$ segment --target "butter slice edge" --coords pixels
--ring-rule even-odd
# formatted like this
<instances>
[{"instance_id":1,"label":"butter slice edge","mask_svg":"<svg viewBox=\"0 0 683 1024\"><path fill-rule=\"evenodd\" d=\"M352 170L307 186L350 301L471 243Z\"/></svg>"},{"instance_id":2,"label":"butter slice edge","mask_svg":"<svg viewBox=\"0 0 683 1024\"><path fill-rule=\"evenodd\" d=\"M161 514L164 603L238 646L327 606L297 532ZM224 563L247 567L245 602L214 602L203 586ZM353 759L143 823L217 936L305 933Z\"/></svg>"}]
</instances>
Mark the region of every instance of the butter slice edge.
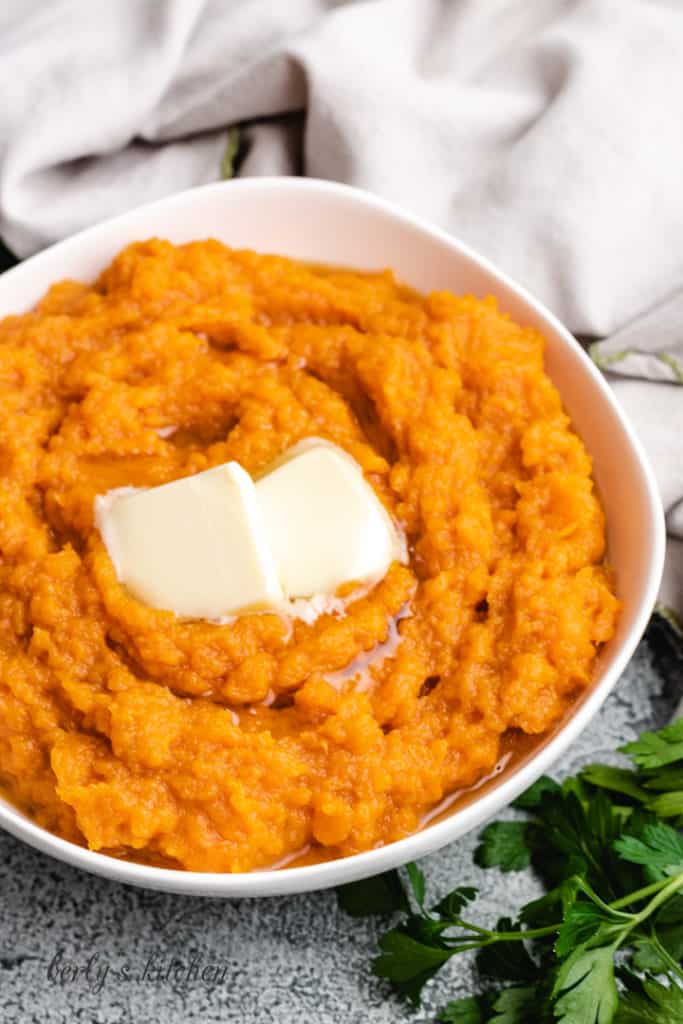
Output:
<instances>
[{"instance_id":1,"label":"butter slice edge","mask_svg":"<svg viewBox=\"0 0 683 1024\"><path fill-rule=\"evenodd\" d=\"M256 481L256 492L269 545L273 554L282 588L288 599L309 598L317 594L333 594L344 582L373 583L383 578L393 560L406 561L405 546L390 516L355 460L341 448L321 438L307 438L287 451Z\"/></svg>"},{"instance_id":2,"label":"butter slice edge","mask_svg":"<svg viewBox=\"0 0 683 1024\"><path fill-rule=\"evenodd\" d=\"M95 499L95 517L119 579L136 598L155 608L168 610L187 618L219 619L235 613L281 607L283 597L251 477L238 463L233 462L161 486L142 490L121 489Z\"/></svg>"}]
</instances>

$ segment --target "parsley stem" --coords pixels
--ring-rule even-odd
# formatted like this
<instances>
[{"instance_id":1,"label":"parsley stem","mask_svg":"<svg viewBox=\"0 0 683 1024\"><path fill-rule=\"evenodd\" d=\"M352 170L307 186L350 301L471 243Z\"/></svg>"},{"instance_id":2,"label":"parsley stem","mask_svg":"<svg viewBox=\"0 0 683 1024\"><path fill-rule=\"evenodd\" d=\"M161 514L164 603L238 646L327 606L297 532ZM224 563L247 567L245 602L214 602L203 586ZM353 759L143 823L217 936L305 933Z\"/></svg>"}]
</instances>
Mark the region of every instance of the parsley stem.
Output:
<instances>
[{"instance_id":1,"label":"parsley stem","mask_svg":"<svg viewBox=\"0 0 683 1024\"><path fill-rule=\"evenodd\" d=\"M460 918L457 918L454 924L467 930L481 935L488 936L491 934L491 930L475 925Z\"/></svg>"},{"instance_id":2,"label":"parsley stem","mask_svg":"<svg viewBox=\"0 0 683 1024\"><path fill-rule=\"evenodd\" d=\"M652 883L621 898L610 903L611 909L617 910L646 898L651 895L660 891L667 883L669 879L664 879L659 881Z\"/></svg>"},{"instance_id":3,"label":"parsley stem","mask_svg":"<svg viewBox=\"0 0 683 1024\"><path fill-rule=\"evenodd\" d=\"M520 931L501 932L488 930L472 924L461 919L458 919L457 924L469 930L471 930L485 937L484 942L477 942L475 946L487 945L494 942L522 940L538 938L553 934L557 932L561 926L561 923L551 925L537 928Z\"/></svg>"},{"instance_id":4,"label":"parsley stem","mask_svg":"<svg viewBox=\"0 0 683 1024\"><path fill-rule=\"evenodd\" d=\"M666 883L660 890L635 918L634 924L640 923L654 913L654 911L672 895L683 887L683 872L680 872L669 880L662 880Z\"/></svg>"},{"instance_id":5,"label":"parsley stem","mask_svg":"<svg viewBox=\"0 0 683 1024\"><path fill-rule=\"evenodd\" d=\"M650 941L657 952L662 961L667 964L669 970L677 974L679 978L683 979L683 971L680 964L672 957L668 951L660 941L654 928L653 927L650 937Z\"/></svg>"},{"instance_id":6,"label":"parsley stem","mask_svg":"<svg viewBox=\"0 0 683 1024\"><path fill-rule=\"evenodd\" d=\"M556 933L562 925L559 923L551 925L517 932L498 932L492 933L492 937L497 941L522 940L538 938L550 935Z\"/></svg>"},{"instance_id":7,"label":"parsley stem","mask_svg":"<svg viewBox=\"0 0 683 1024\"><path fill-rule=\"evenodd\" d=\"M616 951L626 940L632 931L648 918L676 892L683 888L683 871L669 879L665 879L658 883L659 890L639 913L632 916L632 920L624 926L622 931L614 945ZM664 955L666 960L668 955L665 950ZM683 975L677 968L677 973Z\"/></svg>"},{"instance_id":8,"label":"parsley stem","mask_svg":"<svg viewBox=\"0 0 683 1024\"><path fill-rule=\"evenodd\" d=\"M639 924L651 916L654 911L674 893L683 887L683 871L672 878L660 880L609 904L602 904L610 909L617 910L654 894L653 899L637 914L632 916L632 919L624 929L621 941ZM510 932L494 932L458 918L457 925L484 937L481 941L473 940L465 946L460 946L458 951L464 951L504 941L528 940L548 936L558 932L563 922L533 929ZM677 972L683 979L683 971L677 968ZM666 958L666 952L662 955Z\"/></svg>"}]
</instances>

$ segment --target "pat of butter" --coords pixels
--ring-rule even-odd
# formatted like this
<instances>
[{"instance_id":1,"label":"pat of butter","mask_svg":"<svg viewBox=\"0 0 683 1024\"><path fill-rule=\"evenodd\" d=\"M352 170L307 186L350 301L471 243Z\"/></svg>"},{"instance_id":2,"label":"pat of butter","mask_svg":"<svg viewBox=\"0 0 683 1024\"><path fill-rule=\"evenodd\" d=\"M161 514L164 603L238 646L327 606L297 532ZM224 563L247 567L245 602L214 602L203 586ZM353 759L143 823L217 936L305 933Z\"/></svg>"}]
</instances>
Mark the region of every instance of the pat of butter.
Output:
<instances>
[{"instance_id":1,"label":"pat of butter","mask_svg":"<svg viewBox=\"0 0 683 1024\"><path fill-rule=\"evenodd\" d=\"M135 597L154 608L170 610L183 617L217 619L236 612L274 607L282 604L283 596L261 517L252 479L238 463L233 462L148 490L124 489L96 498L94 515L118 576Z\"/></svg>"},{"instance_id":2,"label":"pat of butter","mask_svg":"<svg viewBox=\"0 0 683 1024\"><path fill-rule=\"evenodd\" d=\"M256 482L256 492L268 543L273 554L281 585L288 598L308 598L320 594L333 594L341 584L350 582L369 583L382 579L394 559L405 561L405 549L389 515L353 458L337 446L318 438L310 438L289 450L276 465Z\"/></svg>"},{"instance_id":3,"label":"pat of butter","mask_svg":"<svg viewBox=\"0 0 683 1024\"><path fill-rule=\"evenodd\" d=\"M288 450L256 484L236 461L151 489L120 488L95 499L95 519L119 579L137 599L155 608L169 610L183 617L217 620L248 611L275 610L313 621L317 614L340 603L334 594L343 583L373 584L383 577L394 559L406 561L405 547L391 519L354 459L335 445L318 438L310 438Z\"/></svg>"}]
</instances>

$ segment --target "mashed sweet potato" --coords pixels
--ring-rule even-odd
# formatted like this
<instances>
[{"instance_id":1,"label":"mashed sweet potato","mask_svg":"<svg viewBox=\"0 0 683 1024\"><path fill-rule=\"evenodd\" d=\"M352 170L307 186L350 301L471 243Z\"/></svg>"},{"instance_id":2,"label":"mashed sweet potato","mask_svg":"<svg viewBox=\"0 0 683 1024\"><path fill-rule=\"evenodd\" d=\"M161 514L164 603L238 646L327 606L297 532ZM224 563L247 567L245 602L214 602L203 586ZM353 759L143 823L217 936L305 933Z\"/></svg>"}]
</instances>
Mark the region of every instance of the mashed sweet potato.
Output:
<instances>
[{"instance_id":1,"label":"mashed sweet potato","mask_svg":"<svg viewBox=\"0 0 683 1024\"><path fill-rule=\"evenodd\" d=\"M591 462L543 368L543 337L500 313L495 302L437 293L423 297L397 283L390 273L356 273L229 249L213 240L178 247L155 239L126 248L93 286L67 280L52 287L35 311L0 322L0 386L4 425L0 447L0 778L8 796L49 830L96 850L199 871L243 871L269 865L309 845L316 857L348 855L407 835L445 794L474 783L491 770L511 736L546 732L589 683L597 648L613 634L618 607L603 560L606 529L591 477ZM139 604L120 585L93 521L93 498L114 487L156 485L235 459L256 476L282 451L309 435L326 437L352 454L409 538L410 566L396 564L371 592L351 603L345 616L322 615L313 625L265 614L244 616L228 626L184 620Z\"/></svg>"}]
</instances>

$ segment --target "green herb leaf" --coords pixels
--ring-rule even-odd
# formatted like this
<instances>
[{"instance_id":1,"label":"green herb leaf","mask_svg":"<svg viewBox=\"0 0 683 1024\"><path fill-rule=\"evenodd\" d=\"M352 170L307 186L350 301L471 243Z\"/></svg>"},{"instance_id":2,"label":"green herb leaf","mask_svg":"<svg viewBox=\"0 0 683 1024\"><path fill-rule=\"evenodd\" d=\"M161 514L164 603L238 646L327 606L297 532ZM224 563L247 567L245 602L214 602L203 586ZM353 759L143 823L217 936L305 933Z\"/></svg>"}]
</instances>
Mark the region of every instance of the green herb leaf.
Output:
<instances>
[{"instance_id":1,"label":"green herb leaf","mask_svg":"<svg viewBox=\"0 0 683 1024\"><path fill-rule=\"evenodd\" d=\"M409 906L403 885L397 871L390 871L383 874L338 887L336 891L339 906L352 917L361 917L376 914L388 914L398 911L407 911Z\"/></svg>"},{"instance_id":2,"label":"green herb leaf","mask_svg":"<svg viewBox=\"0 0 683 1024\"><path fill-rule=\"evenodd\" d=\"M537 811L539 827L536 831L536 846L545 856L545 849L553 850L565 857L562 874L565 878L575 874L586 877L592 885L609 894L613 892L615 879L609 855L609 847L623 829L622 817L603 790L594 791L590 800L582 801L580 787L575 787L550 797L546 796Z\"/></svg>"},{"instance_id":3,"label":"green herb leaf","mask_svg":"<svg viewBox=\"0 0 683 1024\"><path fill-rule=\"evenodd\" d=\"M520 940L499 941L493 944L484 946L477 955L477 967L482 975L500 981L524 982L534 980L538 972L538 965L530 955L524 943ZM497 922L496 931L500 933L515 932L522 934L520 927L507 918L502 918Z\"/></svg>"},{"instance_id":4,"label":"green herb leaf","mask_svg":"<svg viewBox=\"0 0 683 1024\"><path fill-rule=\"evenodd\" d=\"M483 1010L480 999L476 997L467 997L451 1001L437 1014L437 1020L443 1024L484 1024Z\"/></svg>"},{"instance_id":5,"label":"green herb leaf","mask_svg":"<svg viewBox=\"0 0 683 1024\"><path fill-rule=\"evenodd\" d=\"M652 978L639 982L639 989L635 988L622 996L613 1024L680 1024L683 1020L683 991L674 981L667 987Z\"/></svg>"},{"instance_id":6,"label":"green herb leaf","mask_svg":"<svg viewBox=\"0 0 683 1024\"><path fill-rule=\"evenodd\" d=\"M640 768L648 770L655 769L672 763L683 758L683 719L679 719L668 726L657 732L645 732L635 741L621 748Z\"/></svg>"},{"instance_id":7,"label":"green herb leaf","mask_svg":"<svg viewBox=\"0 0 683 1024\"><path fill-rule=\"evenodd\" d=\"M658 927L665 925L675 925L683 921L683 895L678 894L671 897L657 912L656 921Z\"/></svg>"},{"instance_id":8,"label":"green herb leaf","mask_svg":"<svg viewBox=\"0 0 683 1024\"><path fill-rule=\"evenodd\" d=\"M419 1005L422 989L426 983L453 954L450 950L427 945L418 941L400 929L392 929L379 939L379 945L382 952L373 960L372 969L375 974L391 981L399 993L411 1000L415 1005Z\"/></svg>"},{"instance_id":9,"label":"green herb leaf","mask_svg":"<svg viewBox=\"0 0 683 1024\"><path fill-rule=\"evenodd\" d=\"M678 817L683 814L683 791L676 792L664 792L648 800L647 805L648 810L659 817L666 818Z\"/></svg>"},{"instance_id":10,"label":"green herb leaf","mask_svg":"<svg viewBox=\"0 0 683 1024\"><path fill-rule=\"evenodd\" d=\"M633 957L633 964L636 969L656 973L665 973L669 968L669 962L661 955L660 947L664 948L671 958L677 962L683 961L683 919L679 919L679 923L669 926L660 924L658 918L656 929L651 936L640 938L633 943L636 951Z\"/></svg>"},{"instance_id":11,"label":"green herb leaf","mask_svg":"<svg viewBox=\"0 0 683 1024\"><path fill-rule=\"evenodd\" d=\"M424 906L425 892L425 878L424 874L416 864L412 862L406 865L406 872L417 902L421 908Z\"/></svg>"},{"instance_id":12,"label":"green herb leaf","mask_svg":"<svg viewBox=\"0 0 683 1024\"><path fill-rule=\"evenodd\" d=\"M643 803L649 798L649 794L638 784L636 773L632 770L601 764L590 764L583 769L580 777L594 786L623 794Z\"/></svg>"},{"instance_id":13,"label":"green herb leaf","mask_svg":"<svg viewBox=\"0 0 683 1024\"><path fill-rule=\"evenodd\" d=\"M559 958L566 958L579 946L585 944L599 936L603 936L603 944L609 941L614 930L619 931L623 928L623 921L617 921L594 903L583 900L579 900L569 908L559 931L555 946L555 950Z\"/></svg>"},{"instance_id":14,"label":"green herb leaf","mask_svg":"<svg viewBox=\"0 0 683 1024\"><path fill-rule=\"evenodd\" d=\"M528 809L528 821L494 822L483 830L476 856L478 863L511 872L532 864L551 887L545 895L521 908L516 922L502 917L494 929L475 923L464 909L477 895L475 888L458 886L431 909L425 908L425 876L415 864L406 868L408 883L404 886L396 872L340 891L340 905L349 904L354 913L401 911L402 922L383 936L373 967L376 974L391 981L397 991L418 1005L424 984L452 957L475 949L477 968L499 990L449 1003L439 1018L445 1024L618 1024L683 1022L680 984L683 953L683 834L675 827L683 817L681 777L683 761L672 755L672 747L683 744L683 728L671 726L638 742L636 756L647 763L633 772L607 765L592 765L579 777L568 778L561 787L549 779L541 779L519 802ZM666 984L640 979L632 970L663 974ZM619 977L625 991L621 1002L615 978L615 954L619 951Z\"/></svg>"},{"instance_id":15,"label":"green herb leaf","mask_svg":"<svg viewBox=\"0 0 683 1024\"><path fill-rule=\"evenodd\" d=\"M683 791L683 768L675 764L671 767L666 767L646 773L643 784L645 789L661 791Z\"/></svg>"},{"instance_id":16,"label":"green herb leaf","mask_svg":"<svg viewBox=\"0 0 683 1024\"><path fill-rule=\"evenodd\" d=\"M553 994L558 997L554 1007L555 1015L562 1024L611 1024L619 1002L619 998L614 975L614 946L602 946L591 949L580 947L565 961L559 972Z\"/></svg>"},{"instance_id":17,"label":"green herb leaf","mask_svg":"<svg viewBox=\"0 0 683 1024\"><path fill-rule=\"evenodd\" d=\"M615 841L614 848L623 859L633 863L641 864L653 870L667 875L676 874L683 871L683 839L677 831L667 824L659 823L652 825L645 825L640 839L625 834Z\"/></svg>"},{"instance_id":18,"label":"green herb leaf","mask_svg":"<svg viewBox=\"0 0 683 1024\"><path fill-rule=\"evenodd\" d=\"M652 939L648 938L635 939L634 946L635 951L631 961L633 967L637 970L645 972L660 973L664 973L668 968L666 963Z\"/></svg>"},{"instance_id":19,"label":"green herb leaf","mask_svg":"<svg viewBox=\"0 0 683 1024\"><path fill-rule=\"evenodd\" d=\"M478 890L472 887L462 886L456 888L440 901L440 902L432 909L442 917L453 920L459 917L460 914L467 904L475 900L478 894Z\"/></svg>"},{"instance_id":20,"label":"green herb leaf","mask_svg":"<svg viewBox=\"0 0 683 1024\"><path fill-rule=\"evenodd\" d=\"M530 810L534 809L540 805L546 795L555 795L560 792L561 788L557 782L548 776L542 776L517 798L512 804L513 807L521 809Z\"/></svg>"},{"instance_id":21,"label":"green herb leaf","mask_svg":"<svg viewBox=\"0 0 683 1024\"><path fill-rule=\"evenodd\" d=\"M491 1019L491 1024L527 1024L531 1021L538 1022L540 1010L537 987L515 986L503 990L494 1002L492 1007L496 1014Z\"/></svg>"},{"instance_id":22,"label":"green herb leaf","mask_svg":"<svg viewBox=\"0 0 683 1024\"><path fill-rule=\"evenodd\" d=\"M530 865L531 853L527 840L528 823L517 821L496 821L485 827L480 836L480 842L474 856L475 861L479 866L487 868L496 867L505 872L524 870Z\"/></svg>"},{"instance_id":23,"label":"green herb leaf","mask_svg":"<svg viewBox=\"0 0 683 1024\"><path fill-rule=\"evenodd\" d=\"M561 887L556 887L541 897L529 903L522 907L519 916L520 921L527 925L536 927L549 925L562 917L563 911L563 903Z\"/></svg>"}]
</instances>

